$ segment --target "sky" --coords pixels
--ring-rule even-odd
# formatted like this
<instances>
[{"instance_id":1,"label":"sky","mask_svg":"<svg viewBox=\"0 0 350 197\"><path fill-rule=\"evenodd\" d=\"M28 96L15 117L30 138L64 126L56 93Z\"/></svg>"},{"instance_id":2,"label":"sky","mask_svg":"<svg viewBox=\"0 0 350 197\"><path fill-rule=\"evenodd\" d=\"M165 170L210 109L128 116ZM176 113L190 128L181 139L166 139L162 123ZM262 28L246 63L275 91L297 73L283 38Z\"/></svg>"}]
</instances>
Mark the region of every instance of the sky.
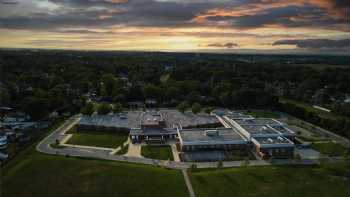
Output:
<instances>
[{"instance_id":1,"label":"sky","mask_svg":"<svg viewBox=\"0 0 350 197\"><path fill-rule=\"evenodd\" d=\"M0 48L36 48L59 49L108 50L156 51L240 53L250 52L265 53L298 53L343 54L350 55L350 0L0 0Z\"/></svg>"}]
</instances>

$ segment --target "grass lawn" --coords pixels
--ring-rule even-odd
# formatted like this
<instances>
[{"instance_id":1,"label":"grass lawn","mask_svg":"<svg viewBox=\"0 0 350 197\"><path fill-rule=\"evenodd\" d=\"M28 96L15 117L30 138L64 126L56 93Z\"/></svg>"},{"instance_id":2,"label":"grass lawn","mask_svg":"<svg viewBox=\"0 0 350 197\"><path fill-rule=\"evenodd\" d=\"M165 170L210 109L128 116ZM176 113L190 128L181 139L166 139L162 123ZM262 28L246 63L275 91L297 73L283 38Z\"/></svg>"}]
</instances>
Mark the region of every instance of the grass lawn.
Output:
<instances>
[{"instance_id":1,"label":"grass lawn","mask_svg":"<svg viewBox=\"0 0 350 197\"><path fill-rule=\"evenodd\" d=\"M70 144L80 145L91 146L103 147L110 148L114 148L118 147L126 141L128 137L126 134L120 134L104 132L92 132L88 131L90 132L75 132L71 138L69 139L67 143Z\"/></svg>"},{"instance_id":2,"label":"grass lawn","mask_svg":"<svg viewBox=\"0 0 350 197\"><path fill-rule=\"evenodd\" d=\"M46 155L39 153L32 150L30 154L26 156L9 170L4 173L2 186L3 196L10 197L39 197L43 196L58 197L75 197L79 196L90 197L127 197L131 196L154 197L176 197L189 196L186 188L183 177L180 171L144 165L105 161L101 160L94 160L78 158Z\"/></svg>"},{"instance_id":3,"label":"grass lawn","mask_svg":"<svg viewBox=\"0 0 350 197\"><path fill-rule=\"evenodd\" d=\"M317 114L318 116L331 119L341 119L346 118L344 119L350 120L350 118L349 118L345 116L341 116L336 114L332 112L328 112L318 109L315 108L311 105L307 103L302 102L288 99L282 98L281 98L278 100L282 103L290 103L305 109L307 111L313 112Z\"/></svg>"},{"instance_id":4,"label":"grass lawn","mask_svg":"<svg viewBox=\"0 0 350 197\"><path fill-rule=\"evenodd\" d=\"M348 152L347 148L340 144L332 142L326 142L324 143L313 143L312 146L315 150L319 151L320 153L332 156L342 156L346 153Z\"/></svg>"},{"instance_id":5,"label":"grass lawn","mask_svg":"<svg viewBox=\"0 0 350 197\"><path fill-rule=\"evenodd\" d=\"M52 146L50 147L57 149L62 149L66 147L55 143L53 143L49 145Z\"/></svg>"},{"instance_id":6,"label":"grass lawn","mask_svg":"<svg viewBox=\"0 0 350 197\"><path fill-rule=\"evenodd\" d=\"M216 197L227 196L244 197L248 196L253 197L324 197L339 197L350 196L350 163L339 165L339 164L327 167L295 167L291 166L287 167L259 167L235 168L216 170L198 169L188 172L197 197Z\"/></svg>"},{"instance_id":7,"label":"grass lawn","mask_svg":"<svg viewBox=\"0 0 350 197\"><path fill-rule=\"evenodd\" d=\"M145 157L153 159L168 160L168 159L173 160L173 156L171 148L169 145L155 146L149 145L145 145L141 147L141 155Z\"/></svg>"},{"instance_id":8,"label":"grass lawn","mask_svg":"<svg viewBox=\"0 0 350 197\"><path fill-rule=\"evenodd\" d=\"M6 162L2 169L3 172L7 171L22 160L23 160L23 157L27 156L29 152L33 150L37 144L37 142L41 141L43 139L51 133L62 125L66 119L67 118L60 118L53 121L53 122L49 128L43 129L40 135L37 139L34 139L33 144L31 144L27 147L26 147L15 155L13 158ZM17 148L15 144L14 146L10 147L13 154ZM1 187L0 189L0 195L1 193ZM1 183L1 178L0 180L0 185Z\"/></svg>"},{"instance_id":9,"label":"grass lawn","mask_svg":"<svg viewBox=\"0 0 350 197\"><path fill-rule=\"evenodd\" d=\"M250 115L257 118L278 118L281 116L275 112L262 110L250 110L246 112L243 113L249 115Z\"/></svg>"}]
</instances>

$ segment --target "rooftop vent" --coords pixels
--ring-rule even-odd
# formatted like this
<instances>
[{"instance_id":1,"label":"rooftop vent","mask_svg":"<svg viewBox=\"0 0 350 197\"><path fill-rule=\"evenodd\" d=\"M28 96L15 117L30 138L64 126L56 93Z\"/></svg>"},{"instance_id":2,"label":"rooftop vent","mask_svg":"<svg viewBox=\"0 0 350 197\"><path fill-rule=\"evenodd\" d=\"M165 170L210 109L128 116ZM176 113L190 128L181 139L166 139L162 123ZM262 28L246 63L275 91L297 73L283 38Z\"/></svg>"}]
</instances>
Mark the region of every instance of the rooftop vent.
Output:
<instances>
[{"instance_id":1,"label":"rooftop vent","mask_svg":"<svg viewBox=\"0 0 350 197\"><path fill-rule=\"evenodd\" d=\"M262 126L261 129L261 131L266 131L268 128L266 126Z\"/></svg>"}]
</instances>

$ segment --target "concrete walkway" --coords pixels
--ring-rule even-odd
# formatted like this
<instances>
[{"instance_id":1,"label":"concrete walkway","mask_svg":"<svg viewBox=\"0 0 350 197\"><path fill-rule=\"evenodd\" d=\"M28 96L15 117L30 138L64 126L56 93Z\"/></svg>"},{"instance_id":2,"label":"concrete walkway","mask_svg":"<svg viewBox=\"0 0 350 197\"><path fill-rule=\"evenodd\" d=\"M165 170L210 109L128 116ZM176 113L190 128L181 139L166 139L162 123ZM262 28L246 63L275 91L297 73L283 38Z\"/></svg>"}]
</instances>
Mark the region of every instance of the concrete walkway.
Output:
<instances>
[{"instance_id":1,"label":"concrete walkway","mask_svg":"<svg viewBox=\"0 0 350 197\"><path fill-rule=\"evenodd\" d=\"M113 155L120 151L122 147L120 146L118 147L109 153L112 155ZM125 142L123 144L124 147L128 145L129 143L130 145L130 139L128 138L129 139Z\"/></svg>"},{"instance_id":2,"label":"concrete walkway","mask_svg":"<svg viewBox=\"0 0 350 197\"><path fill-rule=\"evenodd\" d=\"M185 182L190 195L190 197L195 197L195 194L191 183L189 177L187 173L187 170L185 169L183 169L181 170L184 177Z\"/></svg>"},{"instance_id":3,"label":"concrete walkway","mask_svg":"<svg viewBox=\"0 0 350 197\"><path fill-rule=\"evenodd\" d=\"M173 156L175 162L180 162L179 154L175 143L172 143L170 144Z\"/></svg>"},{"instance_id":4,"label":"concrete walkway","mask_svg":"<svg viewBox=\"0 0 350 197\"><path fill-rule=\"evenodd\" d=\"M143 158L141 154L141 146L142 146L141 144L137 144L129 143L129 145L128 152L123 156L132 157Z\"/></svg>"}]
</instances>

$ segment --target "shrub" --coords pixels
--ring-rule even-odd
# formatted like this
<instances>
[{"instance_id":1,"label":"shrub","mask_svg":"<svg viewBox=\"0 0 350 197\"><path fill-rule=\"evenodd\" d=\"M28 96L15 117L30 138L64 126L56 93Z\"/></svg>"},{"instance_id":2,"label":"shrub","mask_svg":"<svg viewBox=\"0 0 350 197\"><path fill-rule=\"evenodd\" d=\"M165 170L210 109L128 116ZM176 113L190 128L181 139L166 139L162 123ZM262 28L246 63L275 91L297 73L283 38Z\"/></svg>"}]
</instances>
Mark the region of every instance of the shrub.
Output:
<instances>
[{"instance_id":1,"label":"shrub","mask_svg":"<svg viewBox=\"0 0 350 197\"><path fill-rule=\"evenodd\" d=\"M98 114L102 115L110 113L112 110L112 108L110 104L101 104L99 105L97 110Z\"/></svg>"},{"instance_id":2,"label":"shrub","mask_svg":"<svg viewBox=\"0 0 350 197\"><path fill-rule=\"evenodd\" d=\"M195 114L199 113L202 109L202 106L198 103L194 103L192 106L192 112Z\"/></svg>"},{"instance_id":3,"label":"shrub","mask_svg":"<svg viewBox=\"0 0 350 197\"><path fill-rule=\"evenodd\" d=\"M184 101L180 103L177 107L178 110L183 113L190 107L189 103L185 101Z\"/></svg>"},{"instance_id":4,"label":"shrub","mask_svg":"<svg viewBox=\"0 0 350 197\"><path fill-rule=\"evenodd\" d=\"M81 109L81 113L85 115L92 115L94 111L94 105L92 103L88 103Z\"/></svg>"}]
</instances>

